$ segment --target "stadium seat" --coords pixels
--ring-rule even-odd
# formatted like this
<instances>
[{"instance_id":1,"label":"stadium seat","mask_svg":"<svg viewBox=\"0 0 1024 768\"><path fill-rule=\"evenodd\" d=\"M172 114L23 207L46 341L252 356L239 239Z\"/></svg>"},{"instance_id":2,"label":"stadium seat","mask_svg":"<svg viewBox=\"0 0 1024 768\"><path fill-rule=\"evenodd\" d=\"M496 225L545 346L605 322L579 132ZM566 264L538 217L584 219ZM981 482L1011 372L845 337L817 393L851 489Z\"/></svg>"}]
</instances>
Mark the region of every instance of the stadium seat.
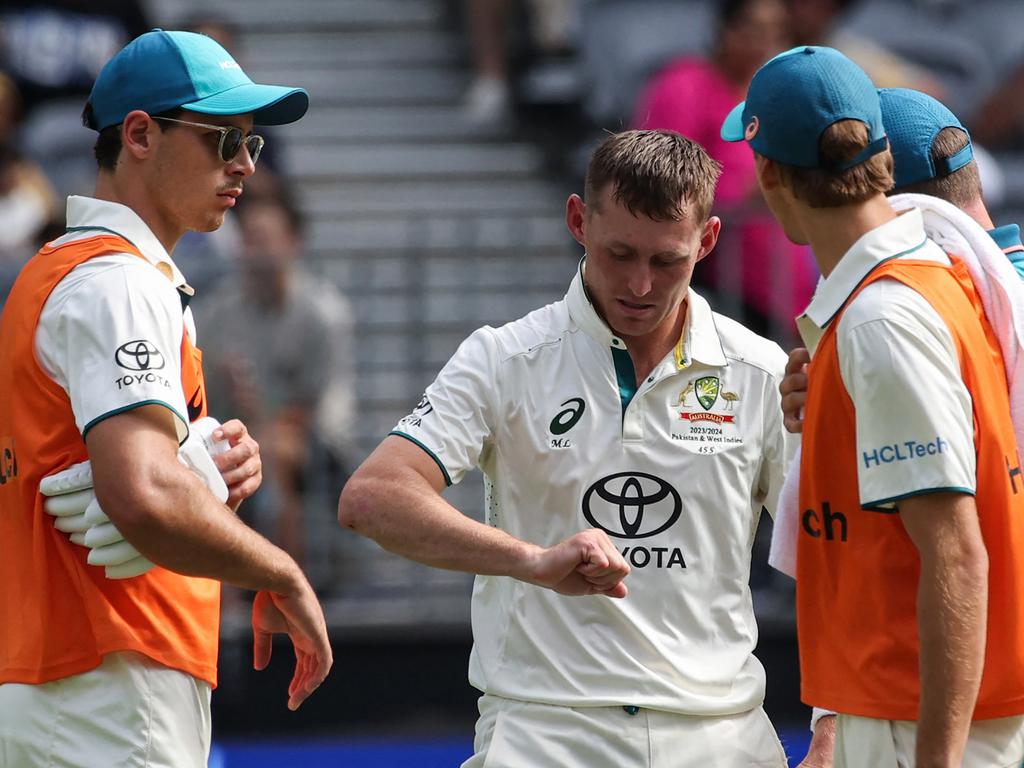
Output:
<instances>
[{"instance_id":1,"label":"stadium seat","mask_svg":"<svg viewBox=\"0 0 1024 768\"><path fill-rule=\"evenodd\" d=\"M628 122L635 101L648 77L670 58L687 53L704 53L712 37L712 7L699 0L591 0L582 7L580 41L581 63L588 90L584 105L591 119L600 126L609 129L621 128Z\"/></svg>"}]
</instances>

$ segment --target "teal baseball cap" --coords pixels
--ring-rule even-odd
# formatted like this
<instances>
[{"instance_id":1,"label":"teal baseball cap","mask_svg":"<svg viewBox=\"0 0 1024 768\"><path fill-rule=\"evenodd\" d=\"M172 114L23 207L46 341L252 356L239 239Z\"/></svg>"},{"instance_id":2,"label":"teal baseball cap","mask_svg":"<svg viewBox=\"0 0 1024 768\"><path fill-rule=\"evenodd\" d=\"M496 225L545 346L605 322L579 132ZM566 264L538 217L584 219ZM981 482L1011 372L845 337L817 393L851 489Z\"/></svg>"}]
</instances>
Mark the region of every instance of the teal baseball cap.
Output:
<instances>
[{"instance_id":1,"label":"teal baseball cap","mask_svg":"<svg viewBox=\"0 0 1024 768\"><path fill-rule=\"evenodd\" d=\"M802 168L823 168L835 172L844 171L885 150L887 142L877 90L867 74L851 60L835 49L818 46L801 46L779 54L768 61L755 74L748 89L747 99L732 110L721 126L721 137L728 141L746 141L754 151L779 163ZM819 148L821 136L832 124L845 119L859 120L868 126L870 143L855 158L838 165L830 165L821 158Z\"/></svg>"},{"instance_id":2,"label":"teal baseball cap","mask_svg":"<svg viewBox=\"0 0 1024 768\"><path fill-rule=\"evenodd\" d=\"M97 131L121 123L130 111L139 110L155 114L178 108L210 115L235 115L252 113L256 125L276 125L294 122L303 116L308 109L309 97L305 89L285 86L255 84L222 46L208 36L190 32L155 29L136 38L111 58L99 73L89 97L86 126Z\"/></svg>"},{"instance_id":3,"label":"teal baseball cap","mask_svg":"<svg viewBox=\"0 0 1024 768\"><path fill-rule=\"evenodd\" d=\"M939 101L922 92L905 88L879 89L883 121L889 138L894 160L895 189L946 176L970 163L974 156L969 134L953 113ZM936 160L931 152L938 133L947 128L957 128L967 134L967 145L950 157Z\"/></svg>"}]
</instances>

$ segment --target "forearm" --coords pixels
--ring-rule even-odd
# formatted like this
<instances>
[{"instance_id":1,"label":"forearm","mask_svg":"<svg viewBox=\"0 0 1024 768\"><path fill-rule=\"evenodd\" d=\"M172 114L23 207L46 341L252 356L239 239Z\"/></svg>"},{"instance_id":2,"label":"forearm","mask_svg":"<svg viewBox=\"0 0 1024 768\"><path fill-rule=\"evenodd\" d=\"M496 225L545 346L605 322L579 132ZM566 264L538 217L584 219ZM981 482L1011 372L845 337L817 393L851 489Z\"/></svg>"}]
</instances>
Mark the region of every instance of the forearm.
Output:
<instances>
[{"instance_id":1,"label":"forearm","mask_svg":"<svg viewBox=\"0 0 1024 768\"><path fill-rule=\"evenodd\" d=\"M339 518L342 525L372 539L385 549L410 559L435 567L487 575L505 575L529 581L533 580L531 565L541 548L519 540L497 528L472 520L447 502L417 473L407 470L396 476L385 477L353 478L344 489L339 506Z\"/></svg>"},{"instance_id":2,"label":"forearm","mask_svg":"<svg viewBox=\"0 0 1024 768\"><path fill-rule=\"evenodd\" d=\"M115 496L104 503L104 488L97 486L97 496L108 515L129 542L154 563L183 575L212 578L252 590L265 589L284 594L292 594L303 580L300 570L290 556L243 523L227 506L217 501L198 478L181 465L172 465L150 475L151 486L143 503ZM125 509L135 504L135 510Z\"/></svg>"},{"instance_id":3,"label":"forearm","mask_svg":"<svg viewBox=\"0 0 1024 768\"><path fill-rule=\"evenodd\" d=\"M290 557L240 521L232 511L213 496L200 479L178 460L177 444L167 409L149 404L101 422L88 433L87 442L93 473L93 484L97 501L122 536L152 562L179 573L225 581L243 587L292 594L306 583L299 569Z\"/></svg>"},{"instance_id":4,"label":"forearm","mask_svg":"<svg viewBox=\"0 0 1024 768\"><path fill-rule=\"evenodd\" d=\"M981 681L985 647L988 591L987 578L987 557L982 547L980 554L967 549L963 554L930 562L923 558L918 597L918 616L920 647L921 696L917 736L917 765L923 768L930 766L959 766Z\"/></svg>"}]
</instances>

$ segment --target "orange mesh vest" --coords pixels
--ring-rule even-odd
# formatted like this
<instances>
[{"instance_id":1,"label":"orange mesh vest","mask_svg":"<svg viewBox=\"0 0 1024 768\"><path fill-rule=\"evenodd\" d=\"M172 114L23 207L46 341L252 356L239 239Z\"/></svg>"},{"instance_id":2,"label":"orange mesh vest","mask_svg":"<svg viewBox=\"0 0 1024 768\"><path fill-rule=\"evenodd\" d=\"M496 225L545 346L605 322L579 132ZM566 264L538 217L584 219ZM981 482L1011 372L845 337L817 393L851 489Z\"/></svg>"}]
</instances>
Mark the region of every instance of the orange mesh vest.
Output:
<instances>
[{"instance_id":1,"label":"orange mesh vest","mask_svg":"<svg viewBox=\"0 0 1024 768\"><path fill-rule=\"evenodd\" d=\"M920 567L919 555L896 513L862 510L859 496L855 409L842 381L835 339L842 309L825 331L811 363L803 436L800 491L801 524L798 538L797 603L803 701L844 713L883 719L917 720L919 705L919 645L916 604ZM990 558L988 626L984 673L973 719L988 719L1024 713L1024 479L1021 475L1001 353L964 264L955 258L953 267L924 261L894 260L875 268L843 307L867 285L881 278L894 278L920 293L945 321L957 350L962 377L972 399L976 461L976 502L982 533Z\"/></svg>"},{"instance_id":2,"label":"orange mesh vest","mask_svg":"<svg viewBox=\"0 0 1024 768\"><path fill-rule=\"evenodd\" d=\"M34 348L35 331L45 302L57 283L76 266L93 257L115 253L143 254L121 237L99 236L53 248L44 247L25 267L13 287L0 322L0 500L0 681L38 684L98 667L104 654L116 651L134 651L216 685L220 585L216 581L181 576L159 567L142 576L123 580L107 580L103 568L86 565L88 551L54 528L53 518L44 512L38 488L41 478L89 458L65 391L39 367ZM186 398L206 410L200 354L184 332L181 349L182 383Z\"/></svg>"}]
</instances>

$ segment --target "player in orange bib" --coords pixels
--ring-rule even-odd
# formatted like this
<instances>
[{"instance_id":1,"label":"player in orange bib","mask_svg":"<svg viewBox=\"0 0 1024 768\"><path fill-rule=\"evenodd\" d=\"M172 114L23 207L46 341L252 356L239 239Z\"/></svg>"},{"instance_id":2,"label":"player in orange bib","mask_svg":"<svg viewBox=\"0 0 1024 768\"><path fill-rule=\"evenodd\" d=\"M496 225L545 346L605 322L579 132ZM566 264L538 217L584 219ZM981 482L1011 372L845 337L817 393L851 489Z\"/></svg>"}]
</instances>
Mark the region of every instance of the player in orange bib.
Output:
<instances>
[{"instance_id":1,"label":"player in orange bib","mask_svg":"<svg viewBox=\"0 0 1024 768\"><path fill-rule=\"evenodd\" d=\"M800 47L769 61L753 79L746 99L723 125L723 137L747 141L755 152L761 192L791 239L811 245L824 278L798 327L811 354L800 479L797 598L803 699L837 711L835 765L872 767L1018 765L1024 756L1024 492L1000 346L964 266L926 237L919 209L896 215L883 194L894 184L878 94L867 76L840 53L829 48Z\"/></svg>"},{"instance_id":2,"label":"player in orange bib","mask_svg":"<svg viewBox=\"0 0 1024 768\"><path fill-rule=\"evenodd\" d=\"M194 449L207 407L199 348L188 302L193 292L169 255L186 230L211 231L218 227L254 170L263 139L251 133L252 125L293 122L307 110L308 96L300 89L253 84L223 48L203 35L153 30L127 45L101 70L82 116L99 133L95 151L99 167L95 196L69 198L67 234L48 244L26 265L12 289L0 322L0 643L0 765L205 767L210 743L209 694L216 681L221 580L258 591L253 612L256 666L266 666L273 632L288 632L298 657L287 703L294 710L324 679L333 663L323 615L312 589L293 559L240 522L233 510L259 486L261 474L258 446L238 420L227 421L212 436L227 448L213 460L200 445L206 482L185 466L199 467ZM74 492L46 500L86 462L93 480ZM66 514L84 497L88 502L81 514Z\"/></svg>"}]
</instances>

